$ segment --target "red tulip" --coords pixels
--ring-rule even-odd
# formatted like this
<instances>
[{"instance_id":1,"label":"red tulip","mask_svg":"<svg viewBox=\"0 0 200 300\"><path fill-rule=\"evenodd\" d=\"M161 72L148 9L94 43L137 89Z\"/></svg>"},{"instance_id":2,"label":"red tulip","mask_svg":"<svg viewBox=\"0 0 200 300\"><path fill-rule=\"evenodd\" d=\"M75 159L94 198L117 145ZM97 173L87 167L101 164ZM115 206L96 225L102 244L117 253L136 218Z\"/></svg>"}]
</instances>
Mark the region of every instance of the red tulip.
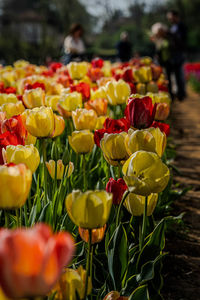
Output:
<instances>
[{"instance_id":1,"label":"red tulip","mask_svg":"<svg viewBox=\"0 0 200 300\"><path fill-rule=\"evenodd\" d=\"M14 230L2 229L0 231L0 285L7 296L12 298L19 298L41 296L46 295L51 289L58 279L62 272L64 267L70 262L74 251L74 242L70 234L65 232L61 232L56 234L52 234L50 227L44 224L38 224L32 228L26 229L18 229Z\"/></svg>"},{"instance_id":2,"label":"red tulip","mask_svg":"<svg viewBox=\"0 0 200 300\"><path fill-rule=\"evenodd\" d=\"M45 87L44 83L36 82L33 84L29 84L28 82L25 86L24 90L29 90L38 88L42 88L45 92Z\"/></svg>"},{"instance_id":3,"label":"red tulip","mask_svg":"<svg viewBox=\"0 0 200 300\"><path fill-rule=\"evenodd\" d=\"M125 114L128 121L130 122L131 126L135 128L142 129L150 127L153 122L155 116L156 108L156 103L154 106L152 103L152 99L149 97L137 98L133 98L131 96L125 110Z\"/></svg>"},{"instance_id":4,"label":"red tulip","mask_svg":"<svg viewBox=\"0 0 200 300\"><path fill-rule=\"evenodd\" d=\"M81 93L83 98L83 102L84 100L88 100L90 97L90 85L86 83L82 82L78 83L80 84L74 85L70 85L70 89L72 93L73 92L75 91Z\"/></svg>"},{"instance_id":5,"label":"red tulip","mask_svg":"<svg viewBox=\"0 0 200 300\"><path fill-rule=\"evenodd\" d=\"M100 58L96 58L92 60L91 63L93 68L102 68L104 63L104 61Z\"/></svg>"},{"instance_id":6,"label":"red tulip","mask_svg":"<svg viewBox=\"0 0 200 300\"><path fill-rule=\"evenodd\" d=\"M54 73L63 66L63 64L58 62L53 62L49 65L49 69L53 71Z\"/></svg>"},{"instance_id":7,"label":"red tulip","mask_svg":"<svg viewBox=\"0 0 200 300\"><path fill-rule=\"evenodd\" d=\"M97 146L100 147L100 142L104 135L107 131L104 129L98 129L100 130L95 130L94 135L94 141Z\"/></svg>"},{"instance_id":8,"label":"red tulip","mask_svg":"<svg viewBox=\"0 0 200 300\"><path fill-rule=\"evenodd\" d=\"M122 199L124 193L127 189L128 188L125 182L122 178L119 178L117 181L112 178L110 178L106 186L106 191L113 194L113 204L118 205L119 205Z\"/></svg>"},{"instance_id":9,"label":"red tulip","mask_svg":"<svg viewBox=\"0 0 200 300\"><path fill-rule=\"evenodd\" d=\"M3 164L2 151L2 149L9 145L25 145L25 140L27 133L27 132L24 126L20 115L12 117L13 118L7 119L3 118L3 114L2 113L0 120L0 164Z\"/></svg>"},{"instance_id":10,"label":"red tulip","mask_svg":"<svg viewBox=\"0 0 200 300\"><path fill-rule=\"evenodd\" d=\"M155 121L154 121L151 126L152 127L156 128L159 127L161 131L165 133L167 137L168 135L169 137L170 131L170 125L168 124Z\"/></svg>"},{"instance_id":11,"label":"red tulip","mask_svg":"<svg viewBox=\"0 0 200 300\"><path fill-rule=\"evenodd\" d=\"M130 127L130 124L128 120L124 118L118 119L107 118L104 123L104 128L105 130L109 130L111 134L112 133L118 133L123 131L127 132Z\"/></svg>"},{"instance_id":12,"label":"red tulip","mask_svg":"<svg viewBox=\"0 0 200 300\"><path fill-rule=\"evenodd\" d=\"M107 118L104 123L104 128L99 130L95 130L94 137L95 144L99 147L100 147L100 142L103 137L105 133L119 133L124 131L127 132L130 127L130 125L127 119L124 118L118 119Z\"/></svg>"}]
</instances>

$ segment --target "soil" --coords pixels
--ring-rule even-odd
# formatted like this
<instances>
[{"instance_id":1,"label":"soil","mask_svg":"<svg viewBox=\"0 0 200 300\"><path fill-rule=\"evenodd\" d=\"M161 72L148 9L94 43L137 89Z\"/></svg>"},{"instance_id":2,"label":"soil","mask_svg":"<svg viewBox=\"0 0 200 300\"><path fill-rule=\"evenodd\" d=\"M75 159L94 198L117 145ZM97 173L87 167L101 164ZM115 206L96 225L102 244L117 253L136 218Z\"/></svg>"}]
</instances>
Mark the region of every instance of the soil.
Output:
<instances>
[{"instance_id":1,"label":"soil","mask_svg":"<svg viewBox=\"0 0 200 300\"><path fill-rule=\"evenodd\" d=\"M180 183L180 187L185 187L190 186L191 190L185 195L175 202L173 208L173 214L177 215L182 212L186 212L183 218L185 226L184 230L175 232L166 238L166 251L170 253L166 258L164 264L164 279L163 296L165 300L200 300L200 96L189 90L187 98L183 102L175 101L172 106L172 130L171 134L176 145L177 155L174 164L182 174L174 177L175 182Z\"/></svg>"}]
</instances>

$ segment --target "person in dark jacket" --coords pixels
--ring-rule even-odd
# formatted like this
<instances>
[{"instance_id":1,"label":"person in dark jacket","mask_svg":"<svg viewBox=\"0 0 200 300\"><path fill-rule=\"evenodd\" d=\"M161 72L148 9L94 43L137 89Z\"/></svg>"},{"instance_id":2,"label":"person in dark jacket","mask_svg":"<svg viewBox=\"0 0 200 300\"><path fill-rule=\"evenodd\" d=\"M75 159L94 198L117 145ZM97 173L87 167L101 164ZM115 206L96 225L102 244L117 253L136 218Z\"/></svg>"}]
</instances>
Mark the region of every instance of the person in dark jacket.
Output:
<instances>
[{"instance_id":1,"label":"person in dark jacket","mask_svg":"<svg viewBox=\"0 0 200 300\"><path fill-rule=\"evenodd\" d=\"M130 41L129 40L128 34L125 30L124 32L122 32L120 36L120 40L117 44L116 46L117 50L117 55L121 62L127 62L131 59L132 55L132 45Z\"/></svg>"},{"instance_id":2,"label":"person in dark jacket","mask_svg":"<svg viewBox=\"0 0 200 300\"><path fill-rule=\"evenodd\" d=\"M182 21L181 23L180 17L178 12L174 10L172 10L167 12L167 18L171 25L169 32L170 57L170 60L166 68L166 70L169 82L169 90L172 95L171 77L172 73L174 73L176 81L177 89L177 97L180 101L184 100L185 96L186 96L185 83L183 68L183 64L185 60L186 40L186 28Z\"/></svg>"}]
</instances>

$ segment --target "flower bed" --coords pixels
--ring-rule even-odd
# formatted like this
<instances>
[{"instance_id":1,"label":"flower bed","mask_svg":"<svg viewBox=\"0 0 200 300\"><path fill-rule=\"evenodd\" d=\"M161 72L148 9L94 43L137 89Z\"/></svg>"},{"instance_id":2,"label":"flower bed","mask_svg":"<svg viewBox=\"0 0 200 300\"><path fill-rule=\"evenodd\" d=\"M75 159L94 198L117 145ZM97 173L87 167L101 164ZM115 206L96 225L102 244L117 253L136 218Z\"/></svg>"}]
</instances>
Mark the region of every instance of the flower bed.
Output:
<instances>
[{"instance_id":1,"label":"flower bed","mask_svg":"<svg viewBox=\"0 0 200 300\"><path fill-rule=\"evenodd\" d=\"M162 277L162 260L164 256L165 230L171 219L169 215L170 204L178 193L172 189L171 159L175 151L166 144L170 129L166 121L169 114L171 100L167 90L167 84L160 66L154 65L150 59L146 57L122 64L95 59L91 63L83 62L79 63L73 62L66 66L59 63L53 63L48 67L33 65L24 61L17 61L13 67L7 66L0 70L1 91L0 98L0 206L1 210L0 251L0 283L3 293L11 298L33 298L39 296L51 299L126 299L161 299Z\"/></svg>"},{"instance_id":2,"label":"flower bed","mask_svg":"<svg viewBox=\"0 0 200 300\"><path fill-rule=\"evenodd\" d=\"M198 63L186 63L184 67L185 74L186 78L194 91L198 93L200 93L200 63L196 62Z\"/></svg>"}]
</instances>

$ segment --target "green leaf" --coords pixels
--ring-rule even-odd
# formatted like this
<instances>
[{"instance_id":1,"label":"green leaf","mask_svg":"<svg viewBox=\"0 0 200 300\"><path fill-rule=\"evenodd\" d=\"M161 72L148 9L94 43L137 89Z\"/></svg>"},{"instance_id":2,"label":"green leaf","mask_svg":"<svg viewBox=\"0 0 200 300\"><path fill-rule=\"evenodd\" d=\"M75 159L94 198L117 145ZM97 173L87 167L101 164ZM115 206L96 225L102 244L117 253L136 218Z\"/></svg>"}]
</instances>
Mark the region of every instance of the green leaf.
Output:
<instances>
[{"instance_id":1,"label":"green leaf","mask_svg":"<svg viewBox=\"0 0 200 300\"><path fill-rule=\"evenodd\" d=\"M137 270L140 271L141 267L147 262L151 260L153 260L160 254L164 247L165 243L165 235L164 237L165 229L165 219L162 219L159 224L155 227L154 231L147 237L145 241L146 243L143 248L138 258L137 265Z\"/></svg>"},{"instance_id":2,"label":"green leaf","mask_svg":"<svg viewBox=\"0 0 200 300\"><path fill-rule=\"evenodd\" d=\"M126 232L123 225L121 223L116 229L111 238L108 245L108 265L109 271L113 281L114 287L116 290L120 290L123 277L127 269L128 261L128 242Z\"/></svg>"},{"instance_id":3,"label":"green leaf","mask_svg":"<svg viewBox=\"0 0 200 300\"><path fill-rule=\"evenodd\" d=\"M161 260L164 255L160 254L162 255L157 256L155 260L147 262L147 263L142 266L141 271L136 277L138 283L143 284L153 279L155 274L155 268L156 264L158 264L160 260Z\"/></svg>"},{"instance_id":4,"label":"green leaf","mask_svg":"<svg viewBox=\"0 0 200 300\"><path fill-rule=\"evenodd\" d=\"M129 296L129 300L150 300L148 290L147 285L142 285L144 286L141 286L134 290L130 297Z\"/></svg>"}]
</instances>

